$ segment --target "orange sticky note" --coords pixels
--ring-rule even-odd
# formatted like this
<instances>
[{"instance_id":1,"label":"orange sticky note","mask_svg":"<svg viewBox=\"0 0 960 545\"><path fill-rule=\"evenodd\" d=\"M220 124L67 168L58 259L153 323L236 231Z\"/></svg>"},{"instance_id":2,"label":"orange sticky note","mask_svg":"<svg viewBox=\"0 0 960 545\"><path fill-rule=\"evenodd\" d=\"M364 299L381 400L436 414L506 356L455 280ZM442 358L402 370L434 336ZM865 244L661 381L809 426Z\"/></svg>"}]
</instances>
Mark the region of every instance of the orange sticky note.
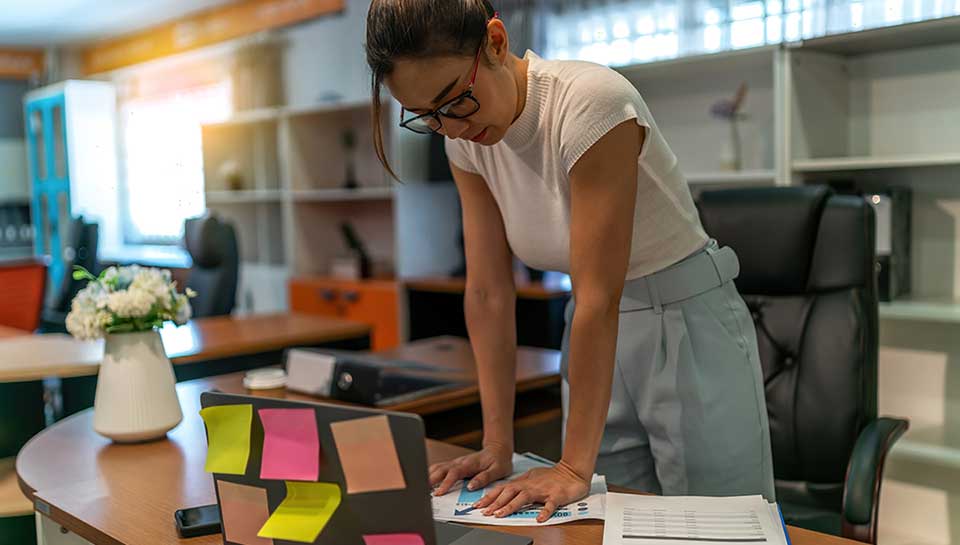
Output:
<instances>
[{"instance_id":1,"label":"orange sticky note","mask_svg":"<svg viewBox=\"0 0 960 545\"><path fill-rule=\"evenodd\" d=\"M262 488L254 487L218 480L217 483L219 494L223 530L227 541L249 545L273 545L273 540L256 536L260 529L270 516L266 490Z\"/></svg>"},{"instance_id":2,"label":"orange sticky note","mask_svg":"<svg viewBox=\"0 0 960 545\"><path fill-rule=\"evenodd\" d=\"M331 423L331 429L345 477L348 494L404 489L406 485L387 415L368 417Z\"/></svg>"}]
</instances>

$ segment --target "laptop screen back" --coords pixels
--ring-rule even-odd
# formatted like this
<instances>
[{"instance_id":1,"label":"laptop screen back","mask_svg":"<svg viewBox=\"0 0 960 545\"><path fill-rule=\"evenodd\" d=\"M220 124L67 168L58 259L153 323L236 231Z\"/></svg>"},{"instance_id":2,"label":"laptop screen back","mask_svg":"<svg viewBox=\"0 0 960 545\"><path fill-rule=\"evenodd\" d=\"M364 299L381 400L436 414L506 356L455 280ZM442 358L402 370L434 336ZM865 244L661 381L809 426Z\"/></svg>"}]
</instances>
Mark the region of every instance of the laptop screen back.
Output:
<instances>
[{"instance_id":1,"label":"laptop screen back","mask_svg":"<svg viewBox=\"0 0 960 545\"><path fill-rule=\"evenodd\" d=\"M376 543L436 545L431 511L423 422L415 415L320 403L297 402L273 398L206 392L200 396L208 443L207 470L213 474L223 523L225 543L303 543L334 545Z\"/></svg>"}]
</instances>

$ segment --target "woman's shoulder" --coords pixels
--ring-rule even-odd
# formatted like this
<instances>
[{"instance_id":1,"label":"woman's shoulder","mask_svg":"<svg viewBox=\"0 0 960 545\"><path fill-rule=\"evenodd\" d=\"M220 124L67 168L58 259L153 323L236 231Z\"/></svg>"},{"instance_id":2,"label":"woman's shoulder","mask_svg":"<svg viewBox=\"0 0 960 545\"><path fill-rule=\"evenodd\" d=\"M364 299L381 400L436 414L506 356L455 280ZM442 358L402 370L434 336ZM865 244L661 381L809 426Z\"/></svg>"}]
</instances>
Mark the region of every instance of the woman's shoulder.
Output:
<instances>
[{"instance_id":1,"label":"woman's shoulder","mask_svg":"<svg viewBox=\"0 0 960 545\"><path fill-rule=\"evenodd\" d=\"M589 99L595 97L611 97L618 96L631 99L640 95L636 87L620 73L606 66L588 61L576 60L547 60L537 57L531 61L534 62L533 71L541 77L550 81L550 85L557 91L555 95L558 99Z\"/></svg>"}]
</instances>

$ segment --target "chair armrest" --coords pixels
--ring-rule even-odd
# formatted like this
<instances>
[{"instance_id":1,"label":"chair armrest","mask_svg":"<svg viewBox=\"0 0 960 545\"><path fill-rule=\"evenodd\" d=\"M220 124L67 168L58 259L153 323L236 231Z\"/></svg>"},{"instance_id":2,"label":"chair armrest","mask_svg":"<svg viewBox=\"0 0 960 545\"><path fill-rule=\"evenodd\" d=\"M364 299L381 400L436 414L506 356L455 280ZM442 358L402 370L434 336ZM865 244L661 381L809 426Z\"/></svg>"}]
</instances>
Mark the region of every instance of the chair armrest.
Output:
<instances>
[{"instance_id":1,"label":"chair armrest","mask_svg":"<svg viewBox=\"0 0 960 545\"><path fill-rule=\"evenodd\" d=\"M906 431L909 425L907 420L887 417L881 417L869 423L860 434L854 447L847 470L842 507L842 532L845 537L868 543L876 543L877 518L879 509L880 488L884 466L887 456L896 440Z\"/></svg>"}]
</instances>

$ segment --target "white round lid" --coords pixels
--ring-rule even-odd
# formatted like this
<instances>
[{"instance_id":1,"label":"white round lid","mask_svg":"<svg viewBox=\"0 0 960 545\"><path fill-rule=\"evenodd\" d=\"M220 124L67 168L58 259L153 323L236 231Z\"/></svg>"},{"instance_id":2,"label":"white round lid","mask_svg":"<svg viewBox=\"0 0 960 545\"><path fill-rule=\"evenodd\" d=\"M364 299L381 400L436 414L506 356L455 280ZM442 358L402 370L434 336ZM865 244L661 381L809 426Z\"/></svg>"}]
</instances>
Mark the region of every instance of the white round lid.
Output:
<instances>
[{"instance_id":1,"label":"white round lid","mask_svg":"<svg viewBox=\"0 0 960 545\"><path fill-rule=\"evenodd\" d=\"M286 385L287 376L285 370L274 368L269 368L265 369L259 369L248 371L245 375L242 381L245 388L253 390L282 388Z\"/></svg>"}]
</instances>

